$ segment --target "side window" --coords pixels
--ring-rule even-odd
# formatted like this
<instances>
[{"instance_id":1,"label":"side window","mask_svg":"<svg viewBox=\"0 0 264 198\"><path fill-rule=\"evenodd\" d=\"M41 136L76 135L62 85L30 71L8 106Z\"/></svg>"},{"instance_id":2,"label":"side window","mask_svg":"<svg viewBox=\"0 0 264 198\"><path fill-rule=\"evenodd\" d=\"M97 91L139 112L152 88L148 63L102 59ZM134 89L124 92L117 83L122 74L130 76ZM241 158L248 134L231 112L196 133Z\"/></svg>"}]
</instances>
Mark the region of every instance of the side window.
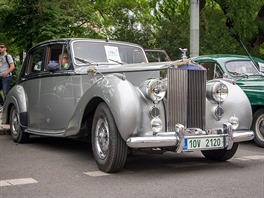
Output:
<instances>
[{"instance_id":1,"label":"side window","mask_svg":"<svg viewBox=\"0 0 264 198\"><path fill-rule=\"evenodd\" d=\"M159 57L161 62L169 61L167 57L165 56L167 55L161 52L159 52Z\"/></svg>"},{"instance_id":2,"label":"side window","mask_svg":"<svg viewBox=\"0 0 264 198\"><path fill-rule=\"evenodd\" d=\"M214 78L223 78L223 73L222 72L216 64L215 63L215 67Z\"/></svg>"},{"instance_id":3,"label":"side window","mask_svg":"<svg viewBox=\"0 0 264 198\"><path fill-rule=\"evenodd\" d=\"M69 68L69 59L68 52L66 46L66 45L61 44L57 44L55 45L50 45L49 48L48 53L47 66L46 65L45 70L49 70L48 65L53 65L54 67L56 64L59 70L64 70Z\"/></svg>"},{"instance_id":4,"label":"side window","mask_svg":"<svg viewBox=\"0 0 264 198\"><path fill-rule=\"evenodd\" d=\"M207 80L211 80L217 78L222 78L223 76L222 72L221 71L217 65L215 63L211 62L203 62L205 63L200 63L202 66L206 68L207 72Z\"/></svg>"},{"instance_id":5,"label":"side window","mask_svg":"<svg viewBox=\"0 0 264 198\"><path fill-rule=\"evenodd\" d=\"M44 47L37 49L31 53L30 62L28 68L28 74L33 73L37 73L41 71L43 63L44 49Z\"/></svg>"},{"instance_id":6,"label":"side window","mask_svg":"<svg viewBox=\"0 0 264 198\"><path fill-rule=\"evenodd\" d=\"M149 62L158 62L157 58L155 57L155 53L150 52L146 52L146 56L147 56Z\"/></svg>"}]
</instances>

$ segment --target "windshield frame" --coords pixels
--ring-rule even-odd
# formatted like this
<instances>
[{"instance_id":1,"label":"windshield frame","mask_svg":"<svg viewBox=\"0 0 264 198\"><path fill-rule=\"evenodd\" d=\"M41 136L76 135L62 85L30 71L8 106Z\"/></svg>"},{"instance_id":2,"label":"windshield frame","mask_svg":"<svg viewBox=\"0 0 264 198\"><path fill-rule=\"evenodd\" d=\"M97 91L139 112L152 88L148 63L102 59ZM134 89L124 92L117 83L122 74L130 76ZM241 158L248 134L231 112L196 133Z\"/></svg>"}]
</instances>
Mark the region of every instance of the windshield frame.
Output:
<instances>
[{"instance_id":1,"label":"windshield frame","mask_svg":"<svg viewBox=\"0 0 264 198\"><path fill-rule=\"evenodd\" d=\"M97 65L114 65L142 63L148 63L146 55L143 48L140 46L135 44L135 45L129 43L123 42L108 41L100 40L90 40L75 40L71 42L71 46L73 59L73 63L77 66L85 66L89 65L89 63L76 59L75 57L81 58L84 60L88 60ZM131 57L130 56L130 51L132 52ZM127 58L127 62L123 59Z\"/></svg>"},{"instance_id":2,"label":"windshield frame","mask_svg":"<svg viewBox=\"0 0 264 198\"><path fill-rule=\"evenodd\" d=\"M252 60L241 60L237 59L239 60L231 60L225 63L225 67L227 72L233 77L237 77L246 76L246 77L251 76L261 76L260 72L259 71L256 67ZM251 70L253 72L248 72Z\"/></svg>"}]
</instances>

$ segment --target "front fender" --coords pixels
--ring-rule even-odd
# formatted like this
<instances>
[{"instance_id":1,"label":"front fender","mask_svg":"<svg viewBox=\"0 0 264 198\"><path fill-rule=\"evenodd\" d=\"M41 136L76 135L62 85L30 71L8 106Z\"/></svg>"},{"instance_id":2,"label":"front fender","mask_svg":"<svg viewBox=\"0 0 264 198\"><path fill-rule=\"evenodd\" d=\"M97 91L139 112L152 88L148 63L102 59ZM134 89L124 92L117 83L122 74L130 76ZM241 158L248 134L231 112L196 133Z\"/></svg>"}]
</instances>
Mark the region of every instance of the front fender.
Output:
<instances>
[{"instance_id":1,"label":"front fender","mask_svg":"<svg viewBox=\"0 0 264 198\"><path fill-rule=\"evenodd\" d=\"M206 127L207 129L214 128L221 128L223 124L224 123L228 122L231 116L235 116L240 119L239 120L239 125L238 130L241 129L250 129L252 121L252 112L250 103L248 98L242 89L236 84L231 83L227 81L221 80L221 82L225 84L228 88L229 92L227 97L224 102L220 104L224 111L223 117L218 121L214 115L215 109L217 108L218 104L210 102L208 99L206 102Z\"/></svg>"},{"instance_id":2,"label":"front fender","mask_svg":"<svg viewBox=\"0 0 264 198\"><path fill-rule=\"evenodd\" d=\"M100 98L108 105L115 120L118 129L123 139L125 140L135 132L137 128L140 121L140 104L135 87L128 81L124 78L122 74L115 74L111 75L107 75L103 77L97 81L84 93L82 97L78 103L75 111L71 121L66 132L66 135L74 135L79 131L76 129L80 128L82 117L84 113L85 108L90 101L94 98Z\"/></svg>"}]
</instances>

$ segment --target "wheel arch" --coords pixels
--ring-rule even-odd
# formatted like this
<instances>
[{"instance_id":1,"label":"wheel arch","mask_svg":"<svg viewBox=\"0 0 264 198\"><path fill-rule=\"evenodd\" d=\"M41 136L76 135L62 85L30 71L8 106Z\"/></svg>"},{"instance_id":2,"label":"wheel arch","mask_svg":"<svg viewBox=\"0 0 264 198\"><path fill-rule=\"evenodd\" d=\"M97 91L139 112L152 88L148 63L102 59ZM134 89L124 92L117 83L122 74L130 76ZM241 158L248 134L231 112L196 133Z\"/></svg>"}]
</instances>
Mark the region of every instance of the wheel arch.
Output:
<instances>
[{"instance_id":1,"label":"wheel arch","mask_svg":"<svg viewBox=\"0 0 264 198\"><path fill-rule=\"evenodd\" d=\"M264 104L262 105L252 105L252 114L254 115L257 110L263 108L264 108Z\"/></svg>"},{"instance_id":2,"label":"wheel arch","mask_svg":"<svg viewBox=\"0 0 264 198\"><path fill-rule=\"evenodd\" d=\"M137 128L139 123L138 119L140 115L140 106L139 97L135 88L130 82L126 80L121 78L117 75L112 75L110 76L106 76L92 85L83 95L78 103L72 119L70 121L67 129L65 134L66 136L78 134L81 127L81 125L87 124L85 128L89 130L92 119L95 111L97 107L101 102L105 102L110 110L113 116L121 136L125 140L135 132ZM88 123L85 122L88 121Z\"/></svg>"},{"instance_id":3,"label":"wheel arch","mask_svg":"<svg viewBox=\"0 0 264 198\"><path fill-rule=\"evenodd\" d=\"M27 127L28 123L27 120L27 100L25 92L22 86L18 85L14 87L11 89L7 97L5 104L7 110L6 111L4 115L3 113L2 119L2 123L9 124L10 122L9 118L10 116L12 106L14 106L16 107L18 112L19 112L19 116L20 122L23 127Z\"/></svg>"}]
</instances>

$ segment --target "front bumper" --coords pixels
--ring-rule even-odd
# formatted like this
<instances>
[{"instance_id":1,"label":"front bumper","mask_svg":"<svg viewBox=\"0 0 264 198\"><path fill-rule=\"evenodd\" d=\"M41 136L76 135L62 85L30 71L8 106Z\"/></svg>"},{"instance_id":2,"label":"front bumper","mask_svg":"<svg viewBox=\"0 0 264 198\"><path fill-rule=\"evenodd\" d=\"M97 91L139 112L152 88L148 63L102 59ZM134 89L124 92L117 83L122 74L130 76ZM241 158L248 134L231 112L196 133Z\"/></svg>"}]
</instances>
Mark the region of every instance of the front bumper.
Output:
<instances>
[{"instance_id":1,"label":"front bumper","mask_svg":"<svg viewBox=\"0 0 264 198\"><path fill-rule=\"evenodd\" d=\"M156 133L150 132L146 134L153 134L149 135L140 137L132 137L128 138L126 142L129 147L134 148L156 148L175 147L175 151L179 152L186 151L190 151L195 149L186 149L186 139L209 139L220 138L224 141L221 148L217 147L197 148L194 150L207 150L224 149L224 148L228 150L232 148L234 142L239 142L248 141L254 139L254 132L250 130L233 130L231 124L224 124L222 129L218 129L203 131L200 129L187 129L182 125L177 124L175 128L175 132L162 132Z\"/></svg>"}]
</instances>

